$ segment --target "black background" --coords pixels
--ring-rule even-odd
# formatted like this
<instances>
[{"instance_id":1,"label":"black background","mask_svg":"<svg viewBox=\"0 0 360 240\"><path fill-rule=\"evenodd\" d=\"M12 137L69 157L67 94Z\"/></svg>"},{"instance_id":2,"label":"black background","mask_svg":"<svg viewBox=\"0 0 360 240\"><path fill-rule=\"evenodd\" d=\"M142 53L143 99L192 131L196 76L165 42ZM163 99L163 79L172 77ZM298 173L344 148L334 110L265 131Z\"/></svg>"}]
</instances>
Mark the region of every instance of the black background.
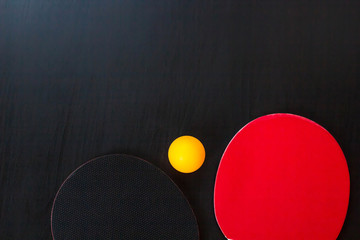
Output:
<instances>
[{"instance_id":1,"label":"black background","mask_svg":"<svg viewBox=\"0 0 360 240\"><path fill-rule=\"evenodd\" d=\"M128 153L146 159L165 171L182 189L192 206L198 219L201 239L224 239L214 217L212 194L217 167L224 149L235 133L248 122L261 115L277 112L290 112L312 119L328 129L341 145L348 162L351 179L351 194L348 214L339 239L360 239L360 179L359 98L360 56L360 1L244 1L124 0L47 1L43 0L0 0L0 222L0 239L51 239L50 226L50 212L54 195L62 182L76 167L92 158L109 153ZM168 147L174 138L186 134L192 135L203 141L207 154L206 161L200 170L192 174L181 174L172 169L167 158Z\"/></svg>"}]
</instances>

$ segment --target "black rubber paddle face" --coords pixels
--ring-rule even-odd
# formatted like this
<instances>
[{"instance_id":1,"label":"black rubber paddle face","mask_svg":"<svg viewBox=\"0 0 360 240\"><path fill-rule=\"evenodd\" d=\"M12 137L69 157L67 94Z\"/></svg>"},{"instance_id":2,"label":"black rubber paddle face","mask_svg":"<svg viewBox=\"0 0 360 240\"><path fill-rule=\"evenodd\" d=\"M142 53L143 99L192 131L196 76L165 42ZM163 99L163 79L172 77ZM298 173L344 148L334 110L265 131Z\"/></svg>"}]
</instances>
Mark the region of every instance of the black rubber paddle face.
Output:
<instances>
[{"instance_id":1,"label":"black rubber paddle face","mask_svg":"<svg viewBox=\"0 0 360 240\"><path fill-rule=\"evenodd\" d=\"M147 162L138 158L126 155L109 155L92 160L75 170L65 181L60 188L54 201L51 217L51 225L54 240L71 239L158 239L165 239L194 240L199 238L197 222L189 203L175 184L168 176L159 169Z\"/></svg>"}]
</instances>

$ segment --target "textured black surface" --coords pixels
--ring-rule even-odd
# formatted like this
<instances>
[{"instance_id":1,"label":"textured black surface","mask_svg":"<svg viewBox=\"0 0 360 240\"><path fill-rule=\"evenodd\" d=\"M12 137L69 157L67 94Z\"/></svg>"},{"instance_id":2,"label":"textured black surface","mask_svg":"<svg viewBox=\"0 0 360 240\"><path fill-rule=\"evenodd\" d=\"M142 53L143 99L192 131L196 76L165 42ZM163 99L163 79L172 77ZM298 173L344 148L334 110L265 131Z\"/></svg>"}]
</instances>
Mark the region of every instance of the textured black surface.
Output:
<instances>
[{"instance_id":1,"label":"textured black surface","mask_svg":"<svg viewBox=\"0 0 360 240\"><path fill-rule=\"evenodd\" d=\"M196 219L188 202L181 192L170 178L156 167L138 158L125 155L108 155L91 161L80 167L68 177L61 187L55 199L52 212L52 232L55 240L70 239L130 239L151 239L158 240L162 239L193 240L199 239Z\"/></svg>"},{"instance_id":2,"label":"textured black surface","mask_svg":"<svg viewBox=\"0 0 360 240\"><path fill-rule=\"evenodd\" d=\"M191 204L199 223L200 240L218 240L224 238L216 223L213 208L213 189L217 167L225 147L237 131L251 120L265 114L277 112L288 112L304 116L324 126L338 141L347 159L351 178L351 192L348 216L338 239L360 240L360 113L360 2L356 0L312 0L269 0L265 1L235 0L77 0L0 0L0 239L51 239L50 215L53 199L63 180L77 167L92 158L111 153L129 153L145 159L162 169L176 182ZM170 165L167 158L168 147L175 138L186 134L193 135L202 141L206 150L206 162L197 172L187 175L176 172Z\"/></svg>"}]
</instances>

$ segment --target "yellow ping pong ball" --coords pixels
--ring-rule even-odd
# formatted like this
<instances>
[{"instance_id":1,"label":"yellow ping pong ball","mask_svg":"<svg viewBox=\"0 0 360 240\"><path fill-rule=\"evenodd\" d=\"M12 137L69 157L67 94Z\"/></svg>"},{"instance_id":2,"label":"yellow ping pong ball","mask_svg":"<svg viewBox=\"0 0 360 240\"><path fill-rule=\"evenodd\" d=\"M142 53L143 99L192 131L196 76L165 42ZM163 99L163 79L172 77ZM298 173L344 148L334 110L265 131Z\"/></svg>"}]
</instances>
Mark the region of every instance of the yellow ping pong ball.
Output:
<instances>
[{"instance_id":1,"label":"yellow ping pong ball","mask_svg":"<svg viewBox=\"0 0 360 240\"><path fill-rule=\"evenodd\" d=\"M177 171L184 173L191 173L199 169L202 165L205 159L205 150L203 145L197 138L190 136L181 136L173 141L170 146L168 151L168 155L170 163Z\"/></svg>"}]
</instances>

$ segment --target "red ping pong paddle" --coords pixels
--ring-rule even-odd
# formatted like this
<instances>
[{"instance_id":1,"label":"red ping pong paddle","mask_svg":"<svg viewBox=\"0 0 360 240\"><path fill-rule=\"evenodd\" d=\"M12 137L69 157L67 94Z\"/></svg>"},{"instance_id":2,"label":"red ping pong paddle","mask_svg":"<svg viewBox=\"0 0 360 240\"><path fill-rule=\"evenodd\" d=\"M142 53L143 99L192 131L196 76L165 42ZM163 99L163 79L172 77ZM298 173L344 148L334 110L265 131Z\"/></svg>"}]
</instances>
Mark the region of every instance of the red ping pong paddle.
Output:
<instances>
[{"instance_id":1,"label":"red ping pong paddle","mask_svg":"<svg viewBox=\"0 0 360 240\"><path fill-rule=\"evenodd\" d=\"M347 211L350 189L350 180L346 160L340 147L331 134L318 124L308 119L290 114L272 114L255 119L240 130L230 142L223 155L217 173L214 194L214 203L216 219L225 236L229 239L276 240L287 239L298 240L302 239L313 240L332 240L336 239L342 227Z\"/></svg>"}]
</instances>

